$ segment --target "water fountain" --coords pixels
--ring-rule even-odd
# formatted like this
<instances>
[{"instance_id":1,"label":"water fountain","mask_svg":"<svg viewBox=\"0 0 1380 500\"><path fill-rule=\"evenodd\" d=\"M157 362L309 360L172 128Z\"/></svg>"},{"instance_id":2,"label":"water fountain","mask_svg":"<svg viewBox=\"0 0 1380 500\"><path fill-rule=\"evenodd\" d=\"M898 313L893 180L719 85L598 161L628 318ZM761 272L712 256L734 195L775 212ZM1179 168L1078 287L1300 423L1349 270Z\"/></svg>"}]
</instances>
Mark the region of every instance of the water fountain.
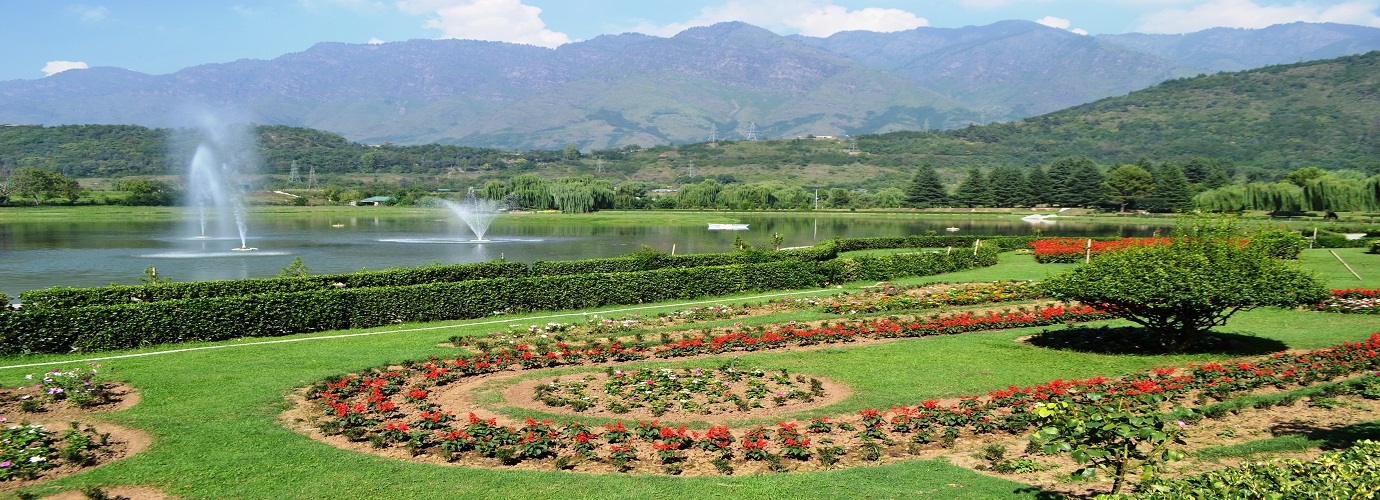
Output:
<instances>
[{"instance_id":1,"label":"water fountain","mask_svg":"<svg viewBox=\"0 0 1380 500\"><path fill-rule=\"evenodd\" d=\"M218 236L232 238L238 237L240 246L230 250L239 251L257 250L247 246L246 210L240 185L241 167L252 164L252 148L246 146L245 134L206 118L202 120L202 137L188 165L186 184L187 190L187 203L197 210L197 238L204 239Z\"/></svg>"},{"instance_id":2,"label":"water fountain","mask_svg":"<svg viewBox=\"0 0 1380 500\"><path fill-rule=\"evenodd\" d=\"M450 210L468 227L475 236L474 242L487 242L485 235L493 219L497 217L503 206L501 202L477 196L475 189L471 186L467 192L466 199L459 203L443 200L438 201Z\"/></svg>"}]
</instances>

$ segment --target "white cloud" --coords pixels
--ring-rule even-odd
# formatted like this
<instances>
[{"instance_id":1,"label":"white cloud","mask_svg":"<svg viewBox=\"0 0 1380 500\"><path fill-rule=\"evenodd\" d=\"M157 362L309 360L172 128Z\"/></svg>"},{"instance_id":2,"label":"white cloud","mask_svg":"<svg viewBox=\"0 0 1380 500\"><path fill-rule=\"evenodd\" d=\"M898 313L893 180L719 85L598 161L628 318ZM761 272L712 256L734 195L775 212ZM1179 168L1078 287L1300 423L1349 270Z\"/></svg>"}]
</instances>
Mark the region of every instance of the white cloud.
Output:
<instances>
[{"instance_id":1,"label":"white cloud","mask_svg":"<svg viewBox=\"0 0 1380 500\"><path fill-rule=\"evenodd\" d=\"M92 6L81 4L72 4L66 6L64 10L70 15L74 16L83 23L98 23L106 20L109 15L109 10L103 6Z\"/></svg>"},{"instance_id":2,"label":"white cloud","mask_svg":"<svg viewBox=\"0 0 1380 500\"><path fill-rule=\"evenodd\" d=\"M1078 35L1089 35L1086 30L1079 28L1070 28L1071 24L1070 20L1053 16L1047 16L1036 20L1034 22L1053 28L1065 30Z\"/></svg>"},{"instance_id":3,"label":"white cloud","mask_svg":"<svg viewBox=\"0 0 1380 500\"><path fill-rule=\"evenodd\" d=\"M1212 0L1190 8L1168 9L1143 16L1136 31L1151 33L1187 33L1216 27L1261 28L1277 24L1296 22L1330 22L1380 27L1380 17L1375 14L1380 5L1380 0L1355 0L1325 5L1300 1L1292 4L1272 5L1260 5L1252 0Z\"/></svg>"},{"instance_id":4,"label":"white cloud","mask_svg":"<svg viewBox=\"0 0 1380 500\"><path fill-rule=\"evenodd\" d=\"M1069 20L1052 16L1046 16L1040 19L1034 21L1045 26L1061 29L1068 29L1072 23Z\"/></svg>"},{"instance_id":5,"label":"white cloud","mask_svg":"<svg viewBox=\"0 0 1380 500\"><path fill-rule=\"evenodd\" d=\"M926 19L904 10L885 8L867 8L852 10L823 1L777 0L760 0L754 1L731 0L721 5L704 7L697 16L686 22L665 24L642 23L629 30L659 36L671 36L691 27L712 25L719 22L740 21L784 33L797 33L809 36L828 36L841 31L862 30L885 32L901 31L930 25Z\"/></svg>"},{"instance_id":6,"label":"white cloud","mask_svg":"<svg viewBox=\"0 0 1380 500\"><path fill-rule=\"evenodd\" d=\"M374 45L384 44L386 42L385 41L381 39L376 37L371 37L367 42L367 44Z\"/></svg>"},{"instance_id":7,"label":"white cloud","mask_svg":"<svg viewBox=\"0 0 1380 500\"><path fill-rule=\"evenodd\" d=\"M45 77L65 71L75 69L88 69L89 66L85 62L63 61L50 61L41 69L45 73Z\"/></svg>"},{"instance_id":8,"label":"white cloud","mask_svg":"<svg viewBox=\"0 0 1380 500\"><path fill-rule=\"evenodd\" d=\"M910 12L898 9L880 8L867 8L850 11L843 7L831 5L817 7L786 20L787 25L798 30L800 34L808 36L826 37L841 31L862 30L880 32L891 32L908 30L928 25L928 21Z\"/></svg>"},{"instance_id":9,"label":"white cloud","mask_svg":"<svg viewBox=\"0 0 1380 500\"><path fill-rule=\"evenodd\" d=\"M399 9L412 14L424 14L433 16L424 23L425 28L440 30L442 38L453 38L498 41L528 44L549 47L554 47L573 41L567 34L547 29L540 17L541 8L522 4L520 0L399 0Z\"/></svg>"}]
</instances>

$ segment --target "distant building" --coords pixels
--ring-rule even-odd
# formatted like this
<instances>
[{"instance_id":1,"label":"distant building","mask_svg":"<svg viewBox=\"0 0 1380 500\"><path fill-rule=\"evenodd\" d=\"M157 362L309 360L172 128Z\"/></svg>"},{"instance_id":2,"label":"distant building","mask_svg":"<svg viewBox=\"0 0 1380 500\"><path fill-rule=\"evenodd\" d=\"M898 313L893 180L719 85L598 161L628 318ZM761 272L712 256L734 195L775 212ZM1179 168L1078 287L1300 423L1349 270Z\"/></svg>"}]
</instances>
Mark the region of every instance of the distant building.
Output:
<instances>
[{"instance_id":1,"label":"distant building","mask_svg":"<svg viewBox=\"0 0 1380 500\"><path fill-rule=\"evenodd\" d=\"M390 197L386 196L374 196L356 202L355 205L360 206L381 206L394 200Z\"/></svg>"}]
</instances>

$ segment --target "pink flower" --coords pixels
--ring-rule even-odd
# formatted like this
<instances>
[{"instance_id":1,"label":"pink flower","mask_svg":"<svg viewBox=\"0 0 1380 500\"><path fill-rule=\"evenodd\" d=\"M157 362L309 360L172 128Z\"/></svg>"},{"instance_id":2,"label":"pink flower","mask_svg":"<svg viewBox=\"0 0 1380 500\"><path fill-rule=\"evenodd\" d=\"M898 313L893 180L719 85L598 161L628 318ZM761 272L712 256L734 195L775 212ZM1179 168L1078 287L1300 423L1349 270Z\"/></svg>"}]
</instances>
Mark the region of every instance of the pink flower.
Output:
<instances>
[{"instance_id":1,"label":"pink flower","mask_svg":"<svg viewBox=\"0 0 1380 500\"><path fill-rule=\"evenodd\" d=\"M1176 420L1176 424L1182 429L1187 427L1187 425L1184 421L1180 420Z\"/></svg>"}]
</instances>

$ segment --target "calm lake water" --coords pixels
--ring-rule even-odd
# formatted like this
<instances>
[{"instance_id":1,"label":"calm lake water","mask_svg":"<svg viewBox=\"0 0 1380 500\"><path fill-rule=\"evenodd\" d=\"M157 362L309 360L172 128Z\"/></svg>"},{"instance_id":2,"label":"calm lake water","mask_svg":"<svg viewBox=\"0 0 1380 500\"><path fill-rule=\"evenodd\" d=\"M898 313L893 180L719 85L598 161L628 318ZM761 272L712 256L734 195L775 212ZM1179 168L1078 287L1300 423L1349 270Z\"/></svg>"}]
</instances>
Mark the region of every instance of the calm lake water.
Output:
<instances>
[{"instance_id":1,"label":"calm lake water","mask_svg":"<svg viewBox=\"0 0 1380 500\"><path fill-rule=\"evenodd\" d=\"M434 216L313 215L248 220L246 232L248 246L259 249L245 252L229 250L240 246L239 237L198 238L193 222L172 220L150 221L133 220L0 222L0 291L15 296L21 291L56 286L99 286L109 284L138 284L146 266L155 266L159 275L177 281L216 280L275 276L299 255L314 275L446 263L480 262L503 258L509 261L562 260L613 257L638 250L643 245L678 254L729 251L736 236L758 246L770 246L773 233L782 233L785 246L806 246L835 237L905 236L933 230L941 234L1028 235L1034 226L1014 216L946 219L914 216L782 215L726 214L723 221L738 220L751 228L743 231L708 230L705 225L610 225L529 223L514 215L497 219L487 232L488 242L477 243L466 226L438 211ZM1156 227L1146 224L1063 221L1039 226L1043 234L1054 236L1150 236Z\"/></svg>"}]
</instances>

